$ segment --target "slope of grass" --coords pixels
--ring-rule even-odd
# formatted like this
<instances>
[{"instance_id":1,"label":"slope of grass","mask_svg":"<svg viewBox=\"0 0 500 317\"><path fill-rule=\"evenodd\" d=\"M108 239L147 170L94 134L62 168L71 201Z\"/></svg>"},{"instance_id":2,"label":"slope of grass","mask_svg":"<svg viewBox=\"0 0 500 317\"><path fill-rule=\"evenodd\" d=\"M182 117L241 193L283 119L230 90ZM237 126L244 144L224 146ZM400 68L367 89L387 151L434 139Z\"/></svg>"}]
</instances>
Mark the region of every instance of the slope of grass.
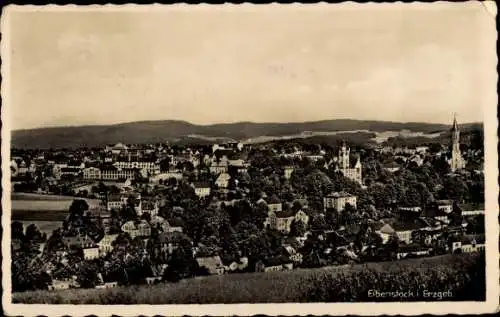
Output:
<instances>
[{"instance_id":1,"label":"slope of grass","mask_svg":"<svg viewBox=\"0 0 500 317\"><path fill-rule=\"evenodd\" d=\"M370 298L367 293L371 288L380 291L415 291L416 296L406 300L425 300L422 296L423 290L440 292L452 290L453 298L443 298L443 300L484 300L485 290L484 257L476 254L464 254L462 255L449 255L424 259L415 259L396 262L374 263L350 266L313 269L305 269L283 272L237 274L184 280L176 284L168 283L122 287L111 289L77 289L51 292L39 291L13 294L13 303L85 304L189 304L234 303L323 302L405 300L400 298Z\"/></svg>"}]
</instances>

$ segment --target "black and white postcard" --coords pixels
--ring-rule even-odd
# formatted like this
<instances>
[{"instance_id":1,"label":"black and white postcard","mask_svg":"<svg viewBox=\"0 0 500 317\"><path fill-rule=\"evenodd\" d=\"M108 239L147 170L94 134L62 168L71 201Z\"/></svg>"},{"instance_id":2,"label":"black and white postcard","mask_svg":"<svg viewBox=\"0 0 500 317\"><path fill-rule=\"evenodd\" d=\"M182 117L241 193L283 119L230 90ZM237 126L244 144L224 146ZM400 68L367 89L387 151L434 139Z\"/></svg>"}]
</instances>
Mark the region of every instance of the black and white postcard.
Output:
<instances>
[{"instance_id":1,"label":"black and white postcard","mask_svg":"<svg viewBox=\"0 0 500 317\"><path fill-rule=\"evenodd\" d=\"M1 16L2 100L2 305L7 315L85 316L189 315L432 314L495 312L499 303L498 201L496 5L494 1L398 3L170 5L46 6L6 6Z\"/></svg>"}]
</instances>

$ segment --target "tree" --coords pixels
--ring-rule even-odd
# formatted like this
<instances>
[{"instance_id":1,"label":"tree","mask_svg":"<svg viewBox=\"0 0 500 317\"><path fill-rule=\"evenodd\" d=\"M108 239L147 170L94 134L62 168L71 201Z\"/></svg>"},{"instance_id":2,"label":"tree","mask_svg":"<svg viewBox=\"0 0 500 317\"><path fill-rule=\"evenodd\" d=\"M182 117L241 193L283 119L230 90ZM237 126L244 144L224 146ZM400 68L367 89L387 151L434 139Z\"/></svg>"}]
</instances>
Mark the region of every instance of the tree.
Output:
<instances>
[{"instance_id":1,"label":"tree","mask_svg":"<svg viewBox=\"0 0 500 317\"><path fill-rule=\"evenodd\" d=\"M69 209L70 214L70 218L71 220L82 219L84 212L88 210L90 208L89 207L86 201L82 199L76 199L75 201L74 199Z\"/></svg>"},{"instance_id":2,"label":"tree","mask_svg":"<svg viewBox=\"0 0 500 317\"><path fill-rule=\"evenodd\" d=\"M16 239L17 240L23 241L25 237L24 234L24 230L23 225L22 223L18 221L15 221L11 223L11 232L12 240Z\"/></svg>"},{"instance_id":3,"label":"tree","mask_svg":"<svg viewBox=\"0 0 500 317\"><path fill-rule=\"evenodd\" d=\"M291 224L291 228L290 233L291 236L300 237L301 237L305 234L306 230L306 227L304 223L300 220L293 220Z\"/></svg>"},{"instance_id":4,"label":"tree","mask_svg":"<svg viewBox=\"0 0 500 317\"><path fill-rule=\"evenodd\" d=\"M40 232L40 231L36 225L34 224L30 224L26 229L26 233L25 237L27 241L37 242L38 243L43 242L47 239L46 234Z\"/></svg>"},{"instance_id":5,"label":"tree","mask_svg":"<svg viewBox=\"0 0 500 317\"><path fill-rule=\"evenodd\" d=\"M98 273L100 269L98 264L89 262L81 261L78 266L77 281L82 288L93 288L99 281L98 277Z\"/></svg>"}]
</instances>

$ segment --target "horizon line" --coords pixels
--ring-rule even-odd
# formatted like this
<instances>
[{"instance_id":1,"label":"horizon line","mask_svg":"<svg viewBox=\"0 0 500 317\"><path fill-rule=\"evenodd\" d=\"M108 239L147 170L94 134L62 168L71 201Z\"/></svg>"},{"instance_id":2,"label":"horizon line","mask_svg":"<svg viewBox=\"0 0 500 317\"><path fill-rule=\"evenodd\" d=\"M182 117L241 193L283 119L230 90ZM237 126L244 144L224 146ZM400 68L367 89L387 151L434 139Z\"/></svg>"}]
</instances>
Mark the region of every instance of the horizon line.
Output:
<instances>
[{"instance_id":1,"label":"horizon line","mask_svg":"<svg viewBox=\"0 0 500 317\"><path fill-rule=\"evenodd\" d=\"M184 123L196 126L206 126L221 125L244 124L295 124L314 123L330 121L349 121L372 122L397 123L404 124L418 124L441 125L453 125L453 121L450 123L435 122L415 121L405 121L383 120L363 119L341 118L335 119L312 120L298 121L285 121L281 122L271 121L239 121L217 122L205 124L194 123L186 120L176 119L164 119L148 120L126 121L112 123L94 124L61 125L57 125L43 126L28 128L12 129L11 132L15 132L35 130L46 129L71 128L96 127L124 125L138 123L148 123L171 122ZM483 121L473 121L469 122L462 122L457 125L478 124L483 124Z\"/></svg>"}]
</instances>

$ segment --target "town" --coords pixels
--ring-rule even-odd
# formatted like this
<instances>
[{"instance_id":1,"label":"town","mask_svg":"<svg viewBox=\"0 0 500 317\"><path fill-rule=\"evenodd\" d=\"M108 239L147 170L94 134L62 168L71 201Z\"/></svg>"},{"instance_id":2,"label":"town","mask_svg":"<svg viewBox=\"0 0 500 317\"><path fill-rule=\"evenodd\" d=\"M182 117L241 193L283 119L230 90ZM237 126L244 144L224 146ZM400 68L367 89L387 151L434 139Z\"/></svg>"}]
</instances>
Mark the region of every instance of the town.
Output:
<instances>
[{"instance_id":1,"label":"town","mask_svg":"<svg viewBox=\"0 0 500 317\"><path fill-rule=\"evenodd\" d=\"M277 271L347 265L369 262L392 261L415 257L429 257L450 253L483 252L485 247L484 202L484 144L473 137L463 141L456 118L448 132L447 145L429 138L426 143L406 145L388 141L373 145L340 137L329 143L309 143L298 140L286 140L256 144L243 144L237 141L217 144L182 145L162 143L145 145L120 143L101 148L57 149L11 149L11 167L12 195L71 196L72 202L55 230L45 234L34 223L25 227L20 221L12 220L12 292L41 289L107 288L125 285L180 281L212 275Z\"/></svg>"}]
</instances>

